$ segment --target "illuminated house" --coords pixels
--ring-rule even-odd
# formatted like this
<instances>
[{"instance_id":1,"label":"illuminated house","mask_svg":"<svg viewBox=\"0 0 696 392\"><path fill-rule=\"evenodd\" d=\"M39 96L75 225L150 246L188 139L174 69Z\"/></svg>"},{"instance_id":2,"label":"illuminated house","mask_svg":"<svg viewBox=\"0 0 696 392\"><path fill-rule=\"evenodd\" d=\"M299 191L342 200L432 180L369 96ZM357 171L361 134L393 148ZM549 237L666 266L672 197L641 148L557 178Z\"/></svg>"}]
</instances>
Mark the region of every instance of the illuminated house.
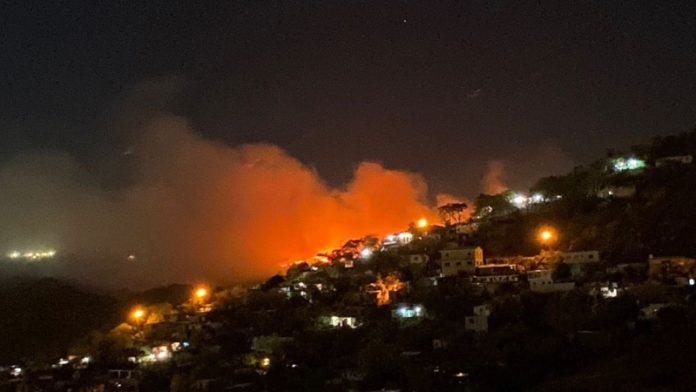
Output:
<instances>
[{"instance_id":1,"label":"illuminated house","mask_svg":"<svg viewBox=\"0 0 696 392\"><path fill-rule=\"evenodd\" d=\"M516 282L519 280L519 275L516 266L511 264L490 264L488 265L483 265L476 267L475 274L472 278L472 281L478 283L493 283Z\"/></svg>"},{"instance_id":2,"label":"illuminated house","mask_svg":"<svg viewBox=\"0 0 696 392\"><path fill-rule=\"evenodd\" d=\"M393 318L402 319L422 319L425 315L425 310L423 306L419 304L408 304L400 303L393 309L391 313Z\"/></svg>"},{"instance_id":3,"label":"illuminated house","mask_svg":"<svg viewBox=\"0 0 696 392\"><path fill-rule=\"evenodd\" d=\"M407 231L398 233L392 234L387 235L382 242L382 247L386 249L407 245L412 241L414 237L412 233Z\"/></svg>"},{"instance_id":4,"label":"illuminated house","mask_svg":"<svg viewBox=\"0 0 696 392\"><path fill-rule=\"evenodd\" d=\"M483 265L483 249L480 247L464 247L462 248L447 248L440 251L441 258L440 263L442 277L458 276L461 273L466 273L473 274L477 267Z\"/></svg>"},{"instance_id":5,"label":"illuminated house","mask_svg":"<svg viewBox=\"0 0 696 392\"><path fill-rule=\"evenodd\" d=\"M633 157L620 157L611 160L610 165L610 169L615 172L621 172L642 171L646 166L646 162L641 159Z\"/></svg>"},{"instance_id":6,"label":"illuminated house","mask_svg":"<svg viewBox=\"0 0 696 392\"><path fill-rule=\"evenodd\" d=\"M333 315L331 316L325 316L320 319L322 325L326 326L330 328L346 328L355 329L361 325L358 321L356 317L348 316L339 316Z\"/></svg>"}]
</instances>

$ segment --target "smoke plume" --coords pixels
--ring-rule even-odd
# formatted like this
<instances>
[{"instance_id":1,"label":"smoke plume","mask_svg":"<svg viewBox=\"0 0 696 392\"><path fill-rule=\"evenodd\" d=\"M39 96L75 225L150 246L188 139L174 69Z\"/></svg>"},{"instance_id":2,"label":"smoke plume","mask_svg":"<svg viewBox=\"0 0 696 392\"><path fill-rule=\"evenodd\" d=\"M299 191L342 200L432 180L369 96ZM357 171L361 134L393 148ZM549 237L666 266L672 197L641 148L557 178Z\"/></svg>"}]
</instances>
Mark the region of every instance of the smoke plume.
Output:
<instances>
[{"instance_id":1,"label":"smoke plume","mask_svg":"<svg viewBox=\"0 0 696 392\"><path fill-rule=\"evenodd\" d=\"M505 182L505 168L503 162L499 160L492 160L487 163L487 168L482 180L482 185L483 193L491 195L497 194L506 191L508 187Z\"/></svg>"},{"instance_id":2,"label":"smoke plume","mask_svg":"<svg viewBox=\"0 0 696 392\"><path fill-rule=\"evenodd\" d=\"M128 166L134 168L137 180L126 187L111 191L99 185L96 179L75 160L63 152L21 155L0 168L0 206L4 212L0 216L0 246L2 250L54 247L61 254L79 255L65 262L70 274L84 280L108 279L112 285L137 286L201 280L224 282L260 278L279 271L281 265L342 244L345 240L369 234L382 235L403 228L421 216L437 221L437 216L426 202L427 187L423 178L417 174L387 169L378 163L364 162L356 166L353 177L345 187L338 189L326 185L315 171L276 146L265 144L232 146L205 139L195 133L184 119L170 115L157 115L139 126L137 139L127 152Z\"/></svg>"}]
</instances>

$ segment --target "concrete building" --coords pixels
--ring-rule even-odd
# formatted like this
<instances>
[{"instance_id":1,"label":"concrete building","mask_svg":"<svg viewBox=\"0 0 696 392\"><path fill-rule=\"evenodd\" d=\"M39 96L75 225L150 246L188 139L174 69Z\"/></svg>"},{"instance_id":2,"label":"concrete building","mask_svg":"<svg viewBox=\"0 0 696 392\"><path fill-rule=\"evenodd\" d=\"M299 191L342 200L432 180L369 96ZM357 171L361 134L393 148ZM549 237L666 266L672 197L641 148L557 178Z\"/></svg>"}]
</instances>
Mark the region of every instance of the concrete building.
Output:
<instances>
[{"instance_id":1,"label":"concrete building","mask_svg":"<svg viewBox=\"0 0 696 392\"><path fill-rule=\"evenodd\" d=\"M552 270L544 269L546 270L535 270L527 272L527 278L531 291L542 293L561 292L570 291L575 288L575 282L554 282L552 275Z\"/></svg>"},{"instance_id":2,"label":"concrete building","mask_svg":"<svg viewBox=\"0 0 696 392\"><path fill-rule=\"evenodd\" d=\"M331 328L346 328L355 329L361 325L358 321L356 317L348 316L341 316L334 315L330 316L322 317L321 322L325 325Z\"/></svg>"},{"instance_id":3,"label":"concrete building","mask_svg":"<svg viewBox=\"0 0 696 392\"><path fill-rule=\"evenodd\" d=\"M600 258L599 251L593 250L588 251L568 252L561 252L559 261L564 263L570 266L571 273L573 277L582 276L586 271L589 265L600 263Z\"/></svg>"},{"instance_id":4,"label":"concrete building","mask_svg":"<svg viewBox=\"0 0 696 392\"><path fill-rule=\"evenodd\" d=\"M483 249L480 247L465 247L459 248L454 247L450 248L447 248L440 251L441 258L440 263L442 277L456 276L462 273L474 274L476 267L482 266L484 262Z\"/></svg>"},{"instance_id":5,"label":"concrete building","mask_svg":"<svg viewBox=\"0 0 696 392\"><path fill-rule=\"evenodd\" d=\"M476 267L475 274L472 278L472 281L478 283L493 283L516 282L519 280L519 274L515 265L511 264L488 264Z\"/></svg>"}]
</instances>

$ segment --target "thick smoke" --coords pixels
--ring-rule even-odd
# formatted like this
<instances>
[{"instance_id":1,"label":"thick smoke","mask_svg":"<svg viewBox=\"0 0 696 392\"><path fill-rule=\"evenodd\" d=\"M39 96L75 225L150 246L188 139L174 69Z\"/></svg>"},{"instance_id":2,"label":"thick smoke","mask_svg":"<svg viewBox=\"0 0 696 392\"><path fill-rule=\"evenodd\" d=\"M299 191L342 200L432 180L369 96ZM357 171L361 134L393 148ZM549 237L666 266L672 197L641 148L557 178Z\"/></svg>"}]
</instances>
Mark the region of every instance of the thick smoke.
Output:
<instances>
[{"instance_id":1,"label":"thick smoke","mask_svg":"<svg viewBox=\"0 0 696 392\"><path fill-rule=\"evenodd\" d=\"M498 160L492 160L487 163L487 168L482 180L482 189L484 194L494 195L506 191L508 187L505 181L505 167L502 161Z\"/></svg>"},{"instance_id":2,"label":"thick smoke","mask_svg":"<svg viewBox=\"0 0 696 392\"><path fill-rule=\"evenodd\" d=\"M100 285L99 279L108 279L111 285L143 286L170 282L203 280L223 282L260 278L279 271L281 265L342 244L345 240L368 234L382 235L402 228L421 216L436 221L437 215L426 202L427 187L420 175L383 168L379 163L363 162L356 167L352 180L342 190L327 186L315 171L274 145L258 144L230 146L197 136L183 118L160 114L139 127L140 137L128 151L128 165L135 168L137 180L127 187L108 191L71 157L63 153L22 155L0 168L0 228L0 246L2 250L54 247L62 254L74 254L66 268L77 277Z\"/></svg>"}]
</instances>

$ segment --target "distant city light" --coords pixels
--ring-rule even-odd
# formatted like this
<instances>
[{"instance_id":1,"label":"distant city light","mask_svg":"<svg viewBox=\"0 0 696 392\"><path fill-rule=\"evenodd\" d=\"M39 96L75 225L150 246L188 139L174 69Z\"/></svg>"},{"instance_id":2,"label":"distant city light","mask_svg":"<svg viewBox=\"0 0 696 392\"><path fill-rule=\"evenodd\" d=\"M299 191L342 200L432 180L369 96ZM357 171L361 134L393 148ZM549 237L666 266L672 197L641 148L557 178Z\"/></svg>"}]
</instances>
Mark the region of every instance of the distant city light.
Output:
<instances>
[{"instance_id":1,"label":"distant city light","mask_svg":"<svg viewBox=\"0 0 696 392\"><path fill-rule=\"evenodd\" d=\"M56 254L55 250L49 249L51 250L37 251L30 251L22 252L15 250L8 253L7 257L11 259L20 259L31 260L31 261L44 259L49 258L53 258Z\"/></svg>"},{"instance_id":2,"label":"distant city light","mask_svg":"<svg viewBox=\"0 0 696 392\"><path fill-rule=\"evenodd\" d=\"M131 261L132 261L136 260L136 256L133 254L130 255L126 258Z\"/></svg>"},{"instance_id":3,"label":"distant city light","mask_svg":"<svg viewBox=\"0 0 696 392\"><path fill-rule=\"evenodd\" d=\"M371 257L373 253L371 249L369 248L365 248L360 251L361 258L367 258Z\"/></svg>"},{"instance_id":4,"label":"distant city light","mask_svg":"<svg viewBox=\"0 0 696 392\"><path fill-rule=\"evenodd\" d=\"M696 284L696 280L693 278L689 278L689 281L688 282L690 286L694 286Z\"/></svg>"},{"instance_id":5,"label":"distant city light","mask_svg":"<svg viewBox=\"0 0 696 392\"><path fill-rule=\"evenodd\" d=\"M423 218L422 218L417 221L417 227L422 228L424 228L428 226L428 222L427 219Z\"/></svg>"}]
</instances>

